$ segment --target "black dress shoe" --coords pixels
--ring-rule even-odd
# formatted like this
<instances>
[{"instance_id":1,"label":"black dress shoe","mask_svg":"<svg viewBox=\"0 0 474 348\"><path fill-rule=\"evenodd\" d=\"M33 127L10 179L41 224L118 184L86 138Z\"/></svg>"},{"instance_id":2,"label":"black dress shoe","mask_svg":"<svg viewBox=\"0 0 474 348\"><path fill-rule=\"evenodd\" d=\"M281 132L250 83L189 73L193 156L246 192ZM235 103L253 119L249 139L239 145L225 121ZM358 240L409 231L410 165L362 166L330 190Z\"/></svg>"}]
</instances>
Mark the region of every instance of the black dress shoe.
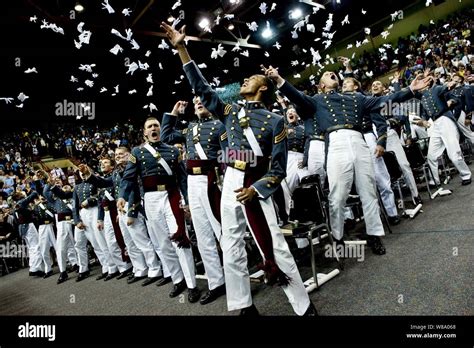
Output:
<instances>
[{"instance_id":1,"label":"black dress shoe","mask_svg":"<svg viewBox=\"0 0 474 348\"><path fill-rule=\"evenodd\" d=\"M105 277L104 281L107 281L112 279L116 277L120 274L117 270L116 272L115 272L111 274L110 273Z\"/></svg>"},{"instance_id":2,"label":"black dress shoe","mask_svg":"<svg viewBox=\"0 0 474 348\"><path fill-rule=\"evenodd\" d=\"M42 271L38 271L32 272L30 270L29 275L30 276L42 277L46 274Z\"/></svg>"},{"instance_id":3,"label":"black dress shoe","mask_svg":"<svg viewBox=\"0 0 474 348\"><path fill-rule=\"evenodd\" d=\"M138 277L132 276L127 279L127 283L129 284L132 284L145 278L145 276L142 276Z\"/></svg>"},{"instance_id":4,"label":"black dress shoe","mask_svg":"<svg viewBox=\"0 0 474 348\"><path fill-rule=\"evenodd\" d=\"M171 277L164 277L157 281L156 287L157 286L159 287L169 283L172 281Z\"/></svg>"},{"instance_id":5,"label":"black dress shoe","mask_svg":"<svg viewBox=\"0 0 474 348\"><path fill-rule=\"evenodd\" d=\"M169 294L169 297L173 298L179 295L180 294L187 288L185 280L182 280L182 281L178 283L173 285L173 289L172 290Z\"/></svg>"},{"instance_id":6,"label":"black dress shoe","mask_svg":"<svg viewBox=\"0 0 474 348\"><path fill-rule=\"evenodd\" d=\"M207 291L206 293L200 300L201 305L204 305L212 302L218 298L219 297L225 294L226 292L225 284L222 284L222 285L212 290Z\"/></svg>"},{"instance_id":7,"label":"black dress shoe","mask_svg":"<svg viewBox=\"0 0 474 348\"><path fill-rule=\"evenodd\" d=\"M255 317L260 316L260 315L254 304L253 304L249 307L248 307L241 309L239 316Z\"/></svg>"},{"instance_id":8,"label":"black dress shoe","mask_svg":"<svg viewBox=\"0 0 474 348\"><path fill-rule=\"evenodd\" d=\"M123 272L118 275L117 279L122 279L126 277L130 274L131 274L133 270L134 269L131 268L127 269L127 270Z\"/></svg>"},{"instance_id":9,"label":"black dress shoe","mask_svg":"<svg viewBox=\"0 0 474 348\"><path fill-rule=\"evenodd\" d=\"M108 272L104 272L106 273L101 273L96 279L96 280L100 280L106 278L108 276Z\"/></svg>"},{"instance_id":10,"label":"black dress shoe","mask_svg":"<svg viewBox=\"0 0 474 348\"><path fill-rule=\"evenodd\" d=\"M74 272L78 273L79 271L79 267L77 264L71 267L68 267L67 272L70 273Z\"/></svg>"},{"instance_id":11,"label":"black dress shoe","mask_svg":"<svg viewBox=\"0 0 474 348\"><path fill-rule=\"evenodd\" d=\"M415 197L413 199L413 201L416 207L417 206L420 204L423 204L422 200L420 196Z\"/></svg>"},{"instance_id":12,"label":"black dress shoe","mask_svg":"<svg viewBox=\"0 0 474 348\"><path fill-rule=\"evenodd\" d=\"M192 289L188 289L188 300L190 303L194 303L198 301L199 300L201 295L201 291L196 287Z\"/></svg>"},{"instance_id":13,"label":"black dress shoe","mask_svg":"<svg viewBox=\"0 0 474 348\"><path fill-rule=\"evenodd\" d=\"M142 286L147 286L159 280L161 278L159 277L147 277L147 278L142 284Z\"/></svg>"},{"instance_id":14,"label":"black dress shoe","mask_svg":"<svg viewBox=\"0 0 474 348\"><path fill-rule=\"evenodd\" d=\"M133 273L130 273L128 277L127 276L127 280L129 280L136 277L135 276Z\"/></svg>"},{"instance_id":15,"label":"black dress shoe","mask_svg":"<svg viewBox=\"0 0 474 348\"><path fill-rule=\"evenodd\" d=\"M466 180L462 180L462 185L465 186L470 185L472 181L472 179L468 179Z\"/></svg>"},{"instance_id":16,"label":"black dress shoe","mask_svg":"<svg viewBox=\"0 0 474 348\"><path fill-rule=\"evenodd\" d=\"M76 282L79 282L85 279L90 276L90 271L84 271L86 272L79 273L78 277L76 278Z\"/></svg>"},{"instance_id":17,"label":"black dress shoe","mask_svg":"<svg viewBox=\"0 0 474 348\"><path fill-rule=\"evenodd\" d=\"M374 254L380 255L384 255L386 252L386 250L382 243L381 238L377 236L369 236L368 241L367 239L368 245L369 246L370 246Z\"/></svg>"},{"instance_id":18,"label":"black dress shoe","mask_svg":"<svg viewBox=\"0 0 474 348\"><path fill-rule=\"evenodd\" d=\"M66 271L65 272L61 272L59 277L57 281L57 284L60 284L64 282L68 279L68 275Z\"/></svg>"},{"instance_id":19,"label":"black dress shoe","mask_svg":"<svg viewBox=\"0 0 474 348\"><path fill-rule=\"evenodd\" d=\"M44 274L43 278L45 279L51 277L49 276L53 275L53 271L52 270Z\"/></svg>"},{"instance_id":20,"label":"black dress shoe","mask_svg":"<svg viewBox=\"0 0 474 348\"><path fill-rule=\"evenodd\" d=\"M305 316L318 316L318 313L313 303L311 301L310 304L308 308L304 314L302 315Z\"/></svg>"},{"instance_id":21,"label":"black dress shoe","mask_svg":"<svg viewBox=\"0 0 474 348\"><path fill-rule=\"evenodd\" d=\"M390 216L389 215L388 220L390 224L391 225L398 225L401 221L401 220L398 215L394 216Z\"/></svg>"}]
</instances>

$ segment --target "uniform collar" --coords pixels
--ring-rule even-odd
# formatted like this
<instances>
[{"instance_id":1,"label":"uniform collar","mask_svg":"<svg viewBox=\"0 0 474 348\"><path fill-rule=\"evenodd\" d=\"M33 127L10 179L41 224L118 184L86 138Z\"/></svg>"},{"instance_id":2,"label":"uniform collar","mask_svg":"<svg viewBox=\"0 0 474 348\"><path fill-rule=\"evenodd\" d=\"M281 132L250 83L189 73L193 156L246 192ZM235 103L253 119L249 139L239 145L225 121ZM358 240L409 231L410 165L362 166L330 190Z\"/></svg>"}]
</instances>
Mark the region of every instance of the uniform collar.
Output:
<instances>
[{"instance_id":1,"label":"uniform collar","mask_svg":"<svg viewBox=\"0 0 474 348\"><path fill-rule=\"evenodd\" d=\"M212 116L208 116L210 117L200 118L198 121L198 123L204 123L210 121L214 120L213 119L213 117Z\"/></svg>"},{"instance_id":2,"label":"uniform collar","mask_svg":"<svg viewBox=\"0 0 474 348\"><path fill-rule=\"evenodd\" d=\"M247 101L245 107L245 108L249 110L258 109L266 109L264 103L256 101Z\"/></svg>"}]
</instances>

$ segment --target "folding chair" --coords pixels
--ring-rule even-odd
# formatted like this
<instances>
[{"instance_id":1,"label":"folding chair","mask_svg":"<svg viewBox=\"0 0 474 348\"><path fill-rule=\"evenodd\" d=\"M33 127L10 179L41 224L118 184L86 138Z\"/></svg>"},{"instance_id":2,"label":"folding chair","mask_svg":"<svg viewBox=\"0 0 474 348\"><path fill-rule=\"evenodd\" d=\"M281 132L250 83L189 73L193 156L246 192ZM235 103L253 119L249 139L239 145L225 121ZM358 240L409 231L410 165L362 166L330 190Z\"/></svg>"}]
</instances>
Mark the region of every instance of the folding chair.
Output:
<instances>
[{"instance_id":1,"label":"folding chair","mask_svg":"<svg viewBox=\"0 0 474 348\"><path fill-rule=\"evenodd\" d=\"M293 194L293 204L290 213L289 219L292 224L289 228L283 228L282 231L286 237L299 238L304 238L308 240L311 252L311 259L312 277L304 282L305 288L308 293L318 288L325 283L339 274L342 267L335 246L329 224L328 208L328 204L320 183L319 175L312 175L302 179L299 187L296 188ZM332 248L332 252L337 262L339 267L326 274L317 272L314 246L319 244L326 238Z\"/></svg>"},{"instance_id":2,"label":"folding chair","mask_svg":"<svg viewBox=\"0 0 474 348\"><path fill-rule=\"evenodd\" d=\"M423 145L418 142L408 146L403 146L404 150L413 173L416 179L420 179L420 178L424 179L428 192L431 198L431 192L429 182L429 172L432 178L433 175L430 167L428 164L426 157L423 153L422 148Z\"/></svg>"}]
</instances>

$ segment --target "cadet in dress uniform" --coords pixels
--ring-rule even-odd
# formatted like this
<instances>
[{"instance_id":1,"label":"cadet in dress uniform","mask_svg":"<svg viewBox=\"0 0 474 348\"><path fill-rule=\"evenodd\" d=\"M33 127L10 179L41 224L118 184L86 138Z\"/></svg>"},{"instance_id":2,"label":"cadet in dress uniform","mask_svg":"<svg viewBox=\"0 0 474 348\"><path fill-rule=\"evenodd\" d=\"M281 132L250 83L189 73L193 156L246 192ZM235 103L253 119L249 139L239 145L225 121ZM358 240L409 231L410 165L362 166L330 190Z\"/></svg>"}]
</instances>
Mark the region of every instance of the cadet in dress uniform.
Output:
<instances>
[{"instance_id":1,"label":"cadet in dress uniform","mask_svg":"<svg viewBox=\"0 0 474 348\"><path fill-rule=\"evenodd\" d=\"M43 197L39 196L35 199L33 211L35 216L35 220L38 226L38 230L39 246L42 259L44 266L44 271L45 273L44 278L50 277L53 273L52 268L52 263L51 259L50 250L51 246L55 246L55 241L51 239L51 233L54 239L54 215L50 209L51 207L47 206L46 199Z\"/></svg>"},{"instance_id":2,"label":"cadet in dress uniform","mask_svg":"<svg viewBox=\"0 0 474 348\"><path fill-rule=\"evenodd\" d=\"M376 138L373 128L373 119L377 121L383 122L383 118L371 117L370 114L365 114L362 125L362 133L371 153L374 166L375 180L378 189L390 223L394 225L400 223L395 202L395 197L391 187L390 175L389 174L383 158L376 156L377 145L386 148L386 137L379 139ZM346 77L343 82L342 92L356 92L361 90L361 83L352 77ZM380 128L380 124L375 127Z\"/></svg>"},{"instance_id":3,"label":"cadet in dress uniform","mask_svg":"<svg viewBox=\"0 0 474 348\"><path fill-rule=\"evenodd\" d=\"M92 182L88 182L98 188L99 193L98 200L98 231L103 232L107 245L109 254L117 269L115 273L108 273L104 280L107 281L116 277L120 279L128 276L133 270L129 255L130 250L126 251L127 247L117 219L118 214L116 206L115 197L106 189L112 186L114 173L112 161L108 158L104 158L100 160L100 169L105 178L111 178L107 186L101 187ZM140 254L139 250L135 248L132 252L135 255Z\"/></svg>"},{"instance_id":4,"label":"cadet in dress uniform","mask_svg":"<svg viewBox=\"0 0 474 348\"><path fill-rule=\"evenodd\" d=\"M81 271L76 281L81 281L89 275L88 267L87 240L89 240L101 265L102 273L97 279L102 279L108 275L117 272L117 267L110 256L105 238L104 233L97 228L98 212L98 193L96 187L86 182L81 182L74 187L73 196L73 215L76 226L75 232L76 248L79 260Z\"/></svg>"},{"instance_id":5,"label":"cadet in dress uniform","mask_svg":"<svg viewBox=\"0 0 474 348\"><path fill-rule=\"evenodd\" d=\"M139 192L132 192L125 207L126 214L119 214L119 220L120 228L129 255L133 265L133 272L126 281L130 284L147 277L149 278L141 285L145 286L150 284L159 279L162 275L160 262L148 234L143 215L141 212L140 196ZM81 172L87 181L100 188L110 188L109 194L113 200L111 203L116 200L119 194L122 177L130 152L126 147L120 147L115 150L116 167L112 174L106 177L101 177L92 173L86 165L79 165ZM113 209L109 203L109 208Z\"/></svg>"},{"instance_id":6,"label":"cadet in dress uniform","mask_svg":"<svg viewBox=\"0 0 474 348\"><path fill-rule=\"evenodd\" d=\"M399 135L394 127L390 126L387 133L387 151L392 151L395 155L398 163L403 174L404 180L410 190L414 204L422 204L422 200L421 200L413 173L405 152L401 143ZM371 91L373 96L376 97L382 96L385 91L385 86L379 81L374 81L371 86ZM392 81L392 85L396 93L402 89L397 77L396 76ZM393 115L382 115L385 117L389 118Z\"/></svg>"},{"instance_id":7,"label":"cadet in dress uniform","mask_svg":"<svg viewBox=\"0 0 474 348\"><path fill-rule=\"evenodd\" d=\"M471 183L471 172L464 159L459 143L460 134L457 126L457 122L451 110L449 110L446 100L446 96L449 89L453 87L455 82L451 82L444 86L434 84L433 79L433 85L426 88L420 93L421 97L421 117L427 121L430 117L434 122L433 129L430 137L428 151L428 162L434 177L431 184L440 185L438 169L438 157L440 157L445 149L449 158L458 171L462 180L462 185L467 185Z\"/></svg>"},{"instance_id":8,"label":"cadet in dress uniform","mask_svg":"<svg viewBox=\"0 0 474 348\"><path fill-rule=\"evenodd\" d=\"M12 197L14 202L16 202L15 207L15 214L18 220L20 237L24 239L28 249L29 263L29 276L44 276L43 267L43 261L40 250L39 239L38 232L34 224L34 216L33 211L28 207L38 196L38 192L32 191L28 196L25 192L21 191L19 192L15 192Z\"/></svg>"},{"instance_id":9,"label":"cadet in dress uniform","mask_svg":"<svg viewBox=\"0 0 474 348\"><path fill-rule=\"evenodd\" d=\"M266 74L277 81L280 91L304 111L300 114L316 118L317 126L329 139L329 148L327 158L327 169L330 193L329 194L330 217L333 236L339 241L343 239L344 217L344 208L354 180L362 202L369 243L374 253L381 255L386 253L380 238L384 233L383 227L380 217L380 210L376 193L375 176L370 151L364 140L362 132L363 115L378 110L389 100L401 102L413 97L413 92L407 89L389 96L375 98L365 96L360 93L338 93L339 79L335 73L328 71L323 74L319 84L323 93L310 97L303 94L281 77L275 68L266 69ZM425 86L427 82L415 80L410 88L414 89ZM383 155L384 149L380 145L377 149L377 156ZM379 129L379 142L387 135ZM371 117L382 117L372 113Z\"/></svg>"},{"instance_id":10,"label":"cadet in dress uniform","mask_svg":"<svg viewBox=\"0 0 474 348\"><path fill-rule=\"evenodd\" d=\"M221 170L218 161L218 156L221 150L220 140L225 138L225 129L221 121L213 118L211 113L206 109L198 96L193 100L195 113L198 118L198 122L190 123L184 131L186 135L186 152L187 158L186 163L189 206L193 224L196 235L199 252L201 256L208 281L209 290L200 300L201 305L209 303L225 293L224 274L217 248L216 239L221 240L221 221L220 212L221 192L218 186L220 180ZM167 143L172 140L176 125L178 113L186 107L187 103L181 101L176 104L171 113L164 113L161 130L161 140Z\"/></svg>"},{"instance_id":11,"label":"cadet in dress uniform","mask_svg":"<svg viewBox=\"0 0 474 348\"><path fill-rule=\"evenodd\" d=\"M72 191L70 190L70 186L66 185L61 189L52 182L48 182L43 189L43 194L55 214L55 219L57 231L56 242L55 248L58 266L60 271L60 275L57 283L60 284L68 279L67 268L67 260L69 259L71 265L79 271L78 261L76 252L74 245L72 210L72 199L63 198L62 200L63 194L72 198ZM58 181L61 182L60 178Z\"/></svg>"},{"instance_id":12,"label":"cadet in dress uniform","mask_svg":"<svg viewBox=\"0 0 474 348\"><path fill-rule=\"evenodd\" d=\"M448 95L447 100L453 100L454 107L452 107L454 116L457 121L458 128L470 142L474 146L474 126L472 122L472 114L474 110L474 98L473 94L474 90L474 86L464 85L464 77L457 74L452 77L456 85Z\"/></svg>"},{"instance_id":13,"label":"cadet in dress uniform","mask_svg":"<svg viewBox=\"0 0 474 348\"><path fill-rule=\"evenodd\" d=\"M174 298L188 288L188 302L197 302L201 296L196 284L194 261L190 242L187 235L183 210L180 206L181 193L187 201L186 174L180 164L181 160L179 151L176 147L167 145L160 140L160 124L156 118L150 118L145 121L144 128L144 135L148 142L133 149L131 154L122 179L120 195L117 205L120 211L124 209L126 202L135 185L138 178L140 178L145 192L144 199L146 217L148 221L148 228L150 235L157 240L160 249L158 254L162 262L171 275L174 286L169 295Z\"/></svg>"},{"instance_id":14,"label":"cadet in dress uniform","mask_svg":"<svg viewBox=\"0 0 474 348\"><path fill-rule=\"evenodd\" d=\"M290 213L291 199L293 192L299 184L302 178L309 175L308 169L303 168L306 136L305 131L305 127L300 123L299 116L293 106L290 106L286 111L288 142L288 157L286 177L282 183L284 195L287 216Z\"/></svg>"},{"instance_id":15,"label":"cadet in dress uniform","mask_svg":"<svg viewBox=\"0 0 474 348\"><path fill-rule=\"evenodd\" d=\"M236 104L225 104L205 80L195 62L191 60L184 44L184 27L179 32L163 22L161 27L165 30L171 43L178 51L187 77L192 87L205 107L225 125L228 138L228 156L225 157L227 166L224 178L221 206L222 228L221 246L223 253L228 310L241 310L241 315L259 315L252 301L244 237L247 225L253 235L264 260L262 267L268 283L280 283L297 315L316 315L317 313L307 294L297 267L279 226L271 196L280 185L285 176L287 160L287 136L283 117L267 111L265 104L269 105L273 96L273 84L264 75L254 75L245 80L240 90L240 95L246 99L246 105L242 107Z\"/></svg>"}]
</instances>

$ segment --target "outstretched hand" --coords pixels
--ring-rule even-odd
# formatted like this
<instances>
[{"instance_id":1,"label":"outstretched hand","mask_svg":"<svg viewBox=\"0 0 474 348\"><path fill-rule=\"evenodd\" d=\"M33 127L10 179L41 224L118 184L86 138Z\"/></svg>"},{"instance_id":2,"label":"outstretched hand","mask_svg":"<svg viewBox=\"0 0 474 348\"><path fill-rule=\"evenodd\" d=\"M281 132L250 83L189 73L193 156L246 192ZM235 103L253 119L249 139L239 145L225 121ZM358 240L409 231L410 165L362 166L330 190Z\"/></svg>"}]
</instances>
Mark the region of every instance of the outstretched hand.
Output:
<instances>
[{"instance_id":1,"label":"outstretched hand","mask_svg":"<svg viewBox=\"0 0 474 348\"><path fill-rule=\"evenodd\" d=\"M186 26L184 25L179 31L174 28L163 21L160 26L165 32L172 46L177 47L184 44L184 41L186 36L185 31Z\"/></svg>"},{"instance_id":2,"label":"outstretched hand","mask_svg":"<svg viewBox=\"0 0 474 348\"><path fill-rule=\"evenodd\" d=\"M424 77L421 75L419 75L411 82L410 87L413 92L424 89L424 88L428 87L433 78L431 76L425 77Z\"/></svg>"},{"instance_id":3,"label":"outstretched hand","mask_svg":"<svg viewBox=\"0 0 474 348\"><path fill-rule=\"evenodd\" d=\"M264 65L260 65L261 68L265 75L266 76L272 80L277 84L283 81L285 80L279 75L278 68L271 67L273 66L270 65L267 69Z\"/></svg>"}]
</instances>

